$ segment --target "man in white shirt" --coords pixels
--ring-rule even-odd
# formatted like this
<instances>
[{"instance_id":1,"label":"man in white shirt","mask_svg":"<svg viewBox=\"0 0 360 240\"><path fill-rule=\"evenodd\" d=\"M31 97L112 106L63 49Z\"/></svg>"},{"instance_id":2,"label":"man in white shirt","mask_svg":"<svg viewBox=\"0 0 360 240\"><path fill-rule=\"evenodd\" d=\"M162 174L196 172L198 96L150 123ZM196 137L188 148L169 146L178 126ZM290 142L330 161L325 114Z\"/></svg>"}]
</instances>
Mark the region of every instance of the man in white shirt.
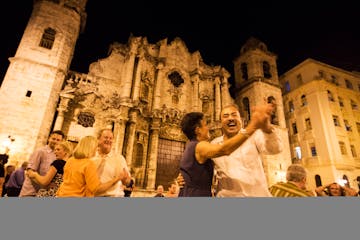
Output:
<instances>
[{"instance_id":1,"label":"man in white shirt","mask_svg":"<svg viewBox=\"0 0 360 240\"><path fill-rule=\"evenodd\" d=\"M215 174L217 182L216 197L270 197L272 196L268 189L268 186L262 163L261 153L276 154L282 152L282 144L280 136L274 127L269 123L267 129L258 129L237 149L229 155L224 156L212 159L214 163ZM225 140L232 137L240 132L243 126L237 105L233 104L224 107L221 112L221 119L223 135L211 141L213 143L221 143Z\"/></svg>"},{"instance_id":2,"label":"man in white shirt","mask_svg":"<svg viewBox=\"0 0 360 240\"><path fill-rule=\"evenodd\" d=\"M98 174L99 178L102 183L106 182L123 173L124 178L116 184L105 192L100 195L95 196L98 197L124 197L124 190L125 186L130 184L131 180L131 175L125 159L121 154L117 154L112 151L113 133L111 129L101 129L98 134L98 149L96 154L93 159L98 167Z\"/></svg>"}]
</instances>

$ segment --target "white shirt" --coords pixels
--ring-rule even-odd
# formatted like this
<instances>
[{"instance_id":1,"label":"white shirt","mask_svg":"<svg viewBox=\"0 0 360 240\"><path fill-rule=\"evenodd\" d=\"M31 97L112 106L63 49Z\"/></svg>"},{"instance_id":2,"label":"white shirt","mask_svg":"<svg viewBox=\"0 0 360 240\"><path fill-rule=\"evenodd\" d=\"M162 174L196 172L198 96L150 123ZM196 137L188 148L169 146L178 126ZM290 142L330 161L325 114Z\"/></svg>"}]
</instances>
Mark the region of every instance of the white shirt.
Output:
<instances>
[{"instance_id":1,"label":"white shirt","mask_svg":"<svg viewBox=\"0 0 360 240\"><path fill-rule=\"evenodd\" d=\"M112 152L106 155L102 156L97 152L94 158L93 159L98 169L103 159L103 157L105 161L103 170L101 175L99 175L100 182L104 183L111 180L112 179L116 176L119 176L122 172L124 167L129 174L130 175L125 158L120 154L115 154ZM122 197L124 196L124 187L121 181L118 182L111 187L105 192L100 195L96 195L99 196Z\"/></svg>"},{"instance_id":2,"label":"white shirt","mask_svg":"<svg viewBox=\"0 0 360 240\"><path fill-rule=\"evenodd\" d=\"M217 191L217 197L270 197L272 196L268 189L268 185L264 171L260 153L271 154L276 154L282 152L282 142L280 137L275 128L273 133L268 134L263 132L262 130L256 130L254 134L249 137L241 146L229 155L224 156L213 159L214 165L215 175L218 182ZM220 136L211 142L221 144L223 141L223 136Z\"/></svg>"}]
</instances>

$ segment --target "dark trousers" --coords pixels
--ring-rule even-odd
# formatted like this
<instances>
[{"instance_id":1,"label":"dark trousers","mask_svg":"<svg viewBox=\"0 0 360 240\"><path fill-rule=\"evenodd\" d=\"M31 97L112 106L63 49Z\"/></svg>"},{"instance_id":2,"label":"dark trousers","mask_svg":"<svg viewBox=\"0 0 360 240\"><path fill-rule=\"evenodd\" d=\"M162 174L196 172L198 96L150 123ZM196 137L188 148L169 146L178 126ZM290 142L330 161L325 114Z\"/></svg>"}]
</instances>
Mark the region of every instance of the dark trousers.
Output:
<instances>
[{"instance_id":1,"label":"dark trousers","mask_svg":"<svg viewBox=\"0 0 360 240\"><path fill-rule=\"evenodd\" d=\"M21 189L22 188L8 187L7 190L7 196L10 197L18 197L20 193Z\"/></svg>"}]
</instances>

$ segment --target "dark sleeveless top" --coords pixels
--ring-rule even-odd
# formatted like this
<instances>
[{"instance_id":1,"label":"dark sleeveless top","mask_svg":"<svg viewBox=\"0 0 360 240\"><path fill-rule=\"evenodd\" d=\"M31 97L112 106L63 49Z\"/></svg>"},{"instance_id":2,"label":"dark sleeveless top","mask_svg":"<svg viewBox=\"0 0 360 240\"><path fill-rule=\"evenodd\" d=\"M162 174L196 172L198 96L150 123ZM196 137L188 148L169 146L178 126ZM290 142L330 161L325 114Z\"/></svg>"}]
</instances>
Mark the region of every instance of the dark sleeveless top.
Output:
<instances>
[{"instance_id":1,"label":"dark sleeveless top","mask_svg":"<svg viewBox=\"0 0 360 240\"><path fill-rule=\"evenodd\" d=\"M180 193L178 197L212 197L211 189L214 169L213 163L211 159L207 159L205 163L202 164L198 163L195 157L195 148L199 141L195 140L192 140L187 143L184 152L180 161L180 171L185 181L185 184Z\"/></svg>"}]
</instances>

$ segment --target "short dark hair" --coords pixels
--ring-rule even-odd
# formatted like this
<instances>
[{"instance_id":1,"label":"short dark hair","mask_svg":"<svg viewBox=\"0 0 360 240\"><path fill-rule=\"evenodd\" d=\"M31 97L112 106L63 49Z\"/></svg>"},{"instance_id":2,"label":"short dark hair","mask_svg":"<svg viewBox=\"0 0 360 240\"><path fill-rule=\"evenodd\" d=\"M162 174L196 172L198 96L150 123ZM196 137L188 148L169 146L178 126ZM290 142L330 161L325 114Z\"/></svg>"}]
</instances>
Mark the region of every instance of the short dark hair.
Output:
<instances>
[{"instance_id":1,"label":"short dark hair","mask_svg":"<svg viewBox=\"0 0 360 240\"><path fill-rule=\"evenodd\" d=\"M195 139L196 136L195 131L196 127L201 126L201 120L203 120L204 116L205 115L201 112L189 112L191 113L187 113L182 119L181 124L181 129L182 131L186 136L189 140Z\"/></svg>"},{"instance_id":2,"label":"short dark hair","mask_svg":"<svg viewBox=\"0 0 360 240\"><path fill-rule=\"evenodd\" d=\"M50 135L51 137L52 134L56 134L61 135L64 140L66 136L65 135L63 131L59 130L55 130L51 132Z\"/></svg>"}]
</instances>

